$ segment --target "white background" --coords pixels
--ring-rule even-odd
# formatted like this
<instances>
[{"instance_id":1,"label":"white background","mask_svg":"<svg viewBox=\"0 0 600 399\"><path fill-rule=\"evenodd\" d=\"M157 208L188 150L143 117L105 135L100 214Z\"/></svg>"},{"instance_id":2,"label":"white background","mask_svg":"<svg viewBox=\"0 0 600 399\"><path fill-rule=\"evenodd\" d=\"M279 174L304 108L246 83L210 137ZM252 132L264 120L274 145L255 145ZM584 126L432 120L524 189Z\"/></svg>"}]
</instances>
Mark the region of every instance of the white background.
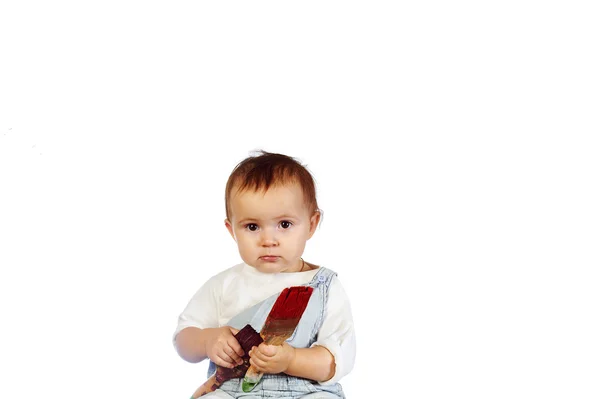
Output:
<instances>
[{"instance_id":1,"label":"white background","mask_svg":"<svg viewBox=\"0 0 600 399\"><path fill-rule=\"evenodd\" d=\"M598 398L600 369L599 318L600 168L598 139L600 102L599 14L592 1L416 2L290 2L15 1L0 4L0 304L2 323L0 330L1 398L187 398L205 379L206 364L188 364L177 356L170 341L178 315L205 278L239 261L237 249L225 229L223 195L226 179L236 163L258 148L297 156L315 174L324 221L304 253L307 260L336 269L351 299L358 336L356 369L342 381L349 398Z\"/></svg>"}]
</instances>

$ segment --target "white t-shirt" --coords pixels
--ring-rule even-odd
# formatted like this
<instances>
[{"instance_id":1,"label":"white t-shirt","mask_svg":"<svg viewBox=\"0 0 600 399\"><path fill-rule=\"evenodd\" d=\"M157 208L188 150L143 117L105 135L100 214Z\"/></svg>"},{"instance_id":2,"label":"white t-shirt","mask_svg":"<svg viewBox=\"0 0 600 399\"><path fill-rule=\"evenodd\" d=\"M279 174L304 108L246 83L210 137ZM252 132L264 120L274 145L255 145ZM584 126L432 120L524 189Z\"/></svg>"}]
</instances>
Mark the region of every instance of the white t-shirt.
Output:
<instances>
[{"instance_id":1,"label":"white t-shirt","mask_svg":"<svg viewBox=\"0 0 600 399\"><path fill-rule=\"evenodd\" d=\"M293 273L262 273L244 262L223 271L212 277L197 291L179 317L173 340L180 331L187 327L206 328L214 328L224 326L233 317L248 308L280 292L285 288L310 283L318 269ZM323 324L313 345L319 345L328 349L334 357L336 364L336 371L331 379L321 383L325 385L334 384L351 371L354 365L356 349L354 327L350 304L340 281L334 276L331 281Z\"/></svg>"}]
</instances>

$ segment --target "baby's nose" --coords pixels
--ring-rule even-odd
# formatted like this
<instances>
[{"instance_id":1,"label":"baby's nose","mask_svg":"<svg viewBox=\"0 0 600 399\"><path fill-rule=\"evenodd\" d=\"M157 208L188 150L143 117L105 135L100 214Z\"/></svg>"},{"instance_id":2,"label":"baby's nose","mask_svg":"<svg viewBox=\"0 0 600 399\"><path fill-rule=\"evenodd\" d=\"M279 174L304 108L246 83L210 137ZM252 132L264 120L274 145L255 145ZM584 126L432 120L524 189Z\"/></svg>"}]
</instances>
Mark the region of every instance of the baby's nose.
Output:
<instances>
[{"instance_id":1,"label":"baby's nose","mask_svg":"<svg viewBox=\"0 0 600 399\"><path fill-rule=\"evenodd\" d=\"M264 230L261 236L261 244L264 246L272 246L277 245L278 242L276 237L274 233L268 230Z\"/></svg>"}]
</instances>

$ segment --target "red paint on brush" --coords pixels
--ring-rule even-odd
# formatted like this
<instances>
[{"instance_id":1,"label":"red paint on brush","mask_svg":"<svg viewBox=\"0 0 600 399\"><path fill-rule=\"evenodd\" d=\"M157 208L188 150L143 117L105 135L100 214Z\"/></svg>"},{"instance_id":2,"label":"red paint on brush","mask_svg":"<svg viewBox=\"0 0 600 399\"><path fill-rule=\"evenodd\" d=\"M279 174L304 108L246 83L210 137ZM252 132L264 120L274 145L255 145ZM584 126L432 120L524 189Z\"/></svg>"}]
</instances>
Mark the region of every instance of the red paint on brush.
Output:
<instances>
[{"instance_id":1,"label":"red paint on brush","mask_svg":"<svg viewBox=\"0 0 600 399\"><path fill-rule=\"evenodd\" d=\"M308 286L291 287L294 289L286 288L284 289L277 299L270 312L267 318L267 321L271 321L283 319L292 319L299 318L303 313L307 305L313 290L313 288Z\"/></svg>"}]
</instances>

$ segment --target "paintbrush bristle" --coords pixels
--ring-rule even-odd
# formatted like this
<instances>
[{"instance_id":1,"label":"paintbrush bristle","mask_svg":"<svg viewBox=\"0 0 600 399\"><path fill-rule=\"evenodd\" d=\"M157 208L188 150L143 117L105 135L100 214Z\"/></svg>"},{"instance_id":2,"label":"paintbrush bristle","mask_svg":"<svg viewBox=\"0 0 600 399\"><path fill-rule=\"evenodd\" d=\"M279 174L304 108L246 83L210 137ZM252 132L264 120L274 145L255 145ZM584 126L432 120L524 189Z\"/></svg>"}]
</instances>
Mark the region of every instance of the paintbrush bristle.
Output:
<instances>
[{"instance_id":1,"label":"paintbrush bristle","mask_svg":"<svg viewBox=\"0 0 600 399\"><path fill-rule=\"evenodd\" d=\"M313 290L313 288L308 286L299 286L295 287L285 288L277 299L268 316L267 320L289 319L293 319L301 317L307 305Z\"/></svg>"},{"instance_id":2,"label":"paintbrush bristle","mask_svg":"<svg viewBox=\"0 0 600 399\"><path fill-rule=\"evenodd\" d=\"M307 286L294 286L296 287L285 288L277 299L270 312L260 333L267 344L281 344L293 333L301 317L307 306L314 288Z\"/></svg>"}]
</instances>

